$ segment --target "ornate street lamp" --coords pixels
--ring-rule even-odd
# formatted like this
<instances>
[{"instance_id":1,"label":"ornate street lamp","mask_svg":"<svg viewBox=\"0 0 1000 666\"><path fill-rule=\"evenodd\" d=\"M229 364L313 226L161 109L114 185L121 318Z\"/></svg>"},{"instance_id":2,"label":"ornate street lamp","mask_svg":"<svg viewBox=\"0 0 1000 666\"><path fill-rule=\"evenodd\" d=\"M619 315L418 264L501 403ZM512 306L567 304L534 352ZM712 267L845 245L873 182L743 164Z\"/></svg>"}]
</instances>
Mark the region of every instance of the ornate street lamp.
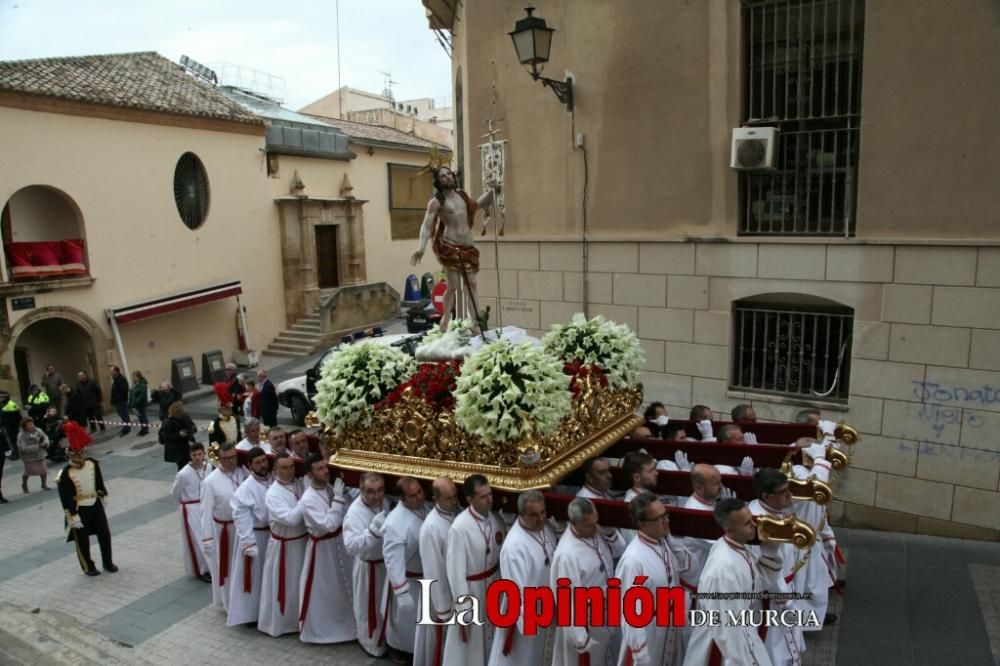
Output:
<instances>
[{"instance_id":1,"label":"ornate street lamp","mask_svg":"<svg viewBox=\"0 0 1000 666\"><path fill-rule=\"evenodd\" d=\"M564 81L558 81L541 76L537 65L543 65L548 61L553 29L549 28L543 18L533 16L534 7L529 6L525 8L527 15L516 22L514 30L507 34L511 36L520 64L531 66L530 74L534 80L539 81L553 90L560 101L566 105L568 111L573 111L572 79L568 78Z\"/></svg>"}]
</instances>

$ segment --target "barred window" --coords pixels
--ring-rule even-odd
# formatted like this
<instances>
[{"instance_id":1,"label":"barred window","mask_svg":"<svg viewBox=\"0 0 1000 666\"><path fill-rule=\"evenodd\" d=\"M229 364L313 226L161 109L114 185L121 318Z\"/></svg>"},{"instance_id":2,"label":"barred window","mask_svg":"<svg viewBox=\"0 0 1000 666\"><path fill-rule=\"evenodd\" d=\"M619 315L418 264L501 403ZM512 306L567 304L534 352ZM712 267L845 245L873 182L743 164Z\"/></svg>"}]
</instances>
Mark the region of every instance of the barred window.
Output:
<instances>
[{"instance_id":1,"label":"barred window","mask_svg":"<svg viewBox=\"0 0 1000 666\"><path fill-rule=\"evenodd\" d=\"M821 304L803 302L810 299L789 294L735 302L733 308L734 351L730 389L769 393L846 403L848 398L853 316L851 309L825 301ZM804 301L796 304L793 299Z\"/></svg>"},{"instance_id":2,"label":"barred window","mask_svg":"<svg viewBox=\"0 0 1000 666\"><path fill-rule=\"evenodd\" d=\"M422 167L390 163L388 167L389 205L391 239L396 240L415 239L419 238L420 228L424 218L427 205L434 193L431 172L421 173Z\"/></svg>"},{"instance_id":3,"label":"barred window","mask_svg":"<svg viewBox=\"0 0 1000 666\"><path fill-rule=\"evenodd\" d=\"M739 230L742 235L853 235L859 143L862 46L865 0L743 0L742 18L744 41L745 82L743 122L747 126L777 127L779 133L774 155L774 169L740 173L741 210Z\"/></svg>"}]
</instances>

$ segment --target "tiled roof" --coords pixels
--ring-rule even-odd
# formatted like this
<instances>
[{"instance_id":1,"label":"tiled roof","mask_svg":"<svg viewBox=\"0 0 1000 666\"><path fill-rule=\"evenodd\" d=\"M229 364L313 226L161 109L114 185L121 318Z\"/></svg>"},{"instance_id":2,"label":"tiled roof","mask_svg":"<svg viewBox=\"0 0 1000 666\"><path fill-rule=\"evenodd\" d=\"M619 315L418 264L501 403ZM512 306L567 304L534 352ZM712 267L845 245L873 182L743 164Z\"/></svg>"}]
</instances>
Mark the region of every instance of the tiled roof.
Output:
<instances>
[{"instance_id":1,"label":"tiled roof","mask_svg":"<svg viewBox=\"0 0 1000 666\"><path fill-rule=\"evenodd\" d=\"M263 124L261 119L208 84L186 73L181 66L154 52L135 53L9 61L0 62L0 91L9 91L102 105L225 120L253 124Z\"/></svg>"},{"instance_id":2,"label":"tiled roof","mask_svg":"<svg viewBox=\"0 0 1000 666\"><path fill-rule=\"evenodd\" d=\"M421 138L396 129L384 126L373 125L313 114L306 114L318 119L323 122L337 128L359 143L371 142L381 144L392 144L426 150L436 148L451 152L451 147Z\"/></svg>"}]
</instances>

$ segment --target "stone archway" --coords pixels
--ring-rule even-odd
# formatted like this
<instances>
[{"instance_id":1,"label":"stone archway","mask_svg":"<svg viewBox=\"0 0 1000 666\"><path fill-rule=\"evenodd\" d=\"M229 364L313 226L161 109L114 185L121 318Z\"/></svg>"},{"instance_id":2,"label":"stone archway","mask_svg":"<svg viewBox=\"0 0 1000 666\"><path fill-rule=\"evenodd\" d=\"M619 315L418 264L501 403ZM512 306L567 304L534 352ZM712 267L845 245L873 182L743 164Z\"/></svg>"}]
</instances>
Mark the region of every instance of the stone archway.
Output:
<instances>
[{"instance_id":1,"label":"stone archway","mask_svg":"<svg viewBox=\"0 0 1000 666\"><path fill-rule=\"evenodd\" d=\"M113 347L113 341L107 337L97 322L87 315L73 308L55 306L41 308L23 317L12 326L9 335L0 340L0 385L11 391L12 395L22 395L22 388L32 383L38 383L48 363L54 364L66 383L75 385L77 371L87 371L102 387L106 396L108 388L105 369L108 362L108 353Z\"/></svg>"}]
</instances>

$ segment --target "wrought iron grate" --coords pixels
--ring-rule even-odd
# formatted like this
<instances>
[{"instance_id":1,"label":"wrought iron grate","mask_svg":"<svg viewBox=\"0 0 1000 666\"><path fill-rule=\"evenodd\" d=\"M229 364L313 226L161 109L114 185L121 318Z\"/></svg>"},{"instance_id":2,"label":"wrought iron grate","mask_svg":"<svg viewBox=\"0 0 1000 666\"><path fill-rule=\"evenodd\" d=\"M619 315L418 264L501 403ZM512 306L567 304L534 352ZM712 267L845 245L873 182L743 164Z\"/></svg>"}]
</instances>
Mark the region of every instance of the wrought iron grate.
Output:
<instances>
[{"instance_id":1,"label":"wrought iron grate","mask_svg":"<svg viewBox=\"0 0 1000 666\"><path fill-rule=\"evenodd\" d=\"M745 235L853 235L859 142L862 44L864 24L864 0L743 0L743 17L745 72L745 126L776 126L780 131L773 170L741 173L742 210L739 229Z\"/></svg>"},{"instance_id":2,"label":"wrought iron grate","mask_svg":"<svg viewBox=\"0 0 1000 666\"><path fill-rule=\"evenodd\" d=\"M735 340L731 389L746 390L846 402L849 389L849 366L853 321L852 314L806 311L773 307L758 307L736 304L733 311Z\"/></svg>"}]
</instances>

